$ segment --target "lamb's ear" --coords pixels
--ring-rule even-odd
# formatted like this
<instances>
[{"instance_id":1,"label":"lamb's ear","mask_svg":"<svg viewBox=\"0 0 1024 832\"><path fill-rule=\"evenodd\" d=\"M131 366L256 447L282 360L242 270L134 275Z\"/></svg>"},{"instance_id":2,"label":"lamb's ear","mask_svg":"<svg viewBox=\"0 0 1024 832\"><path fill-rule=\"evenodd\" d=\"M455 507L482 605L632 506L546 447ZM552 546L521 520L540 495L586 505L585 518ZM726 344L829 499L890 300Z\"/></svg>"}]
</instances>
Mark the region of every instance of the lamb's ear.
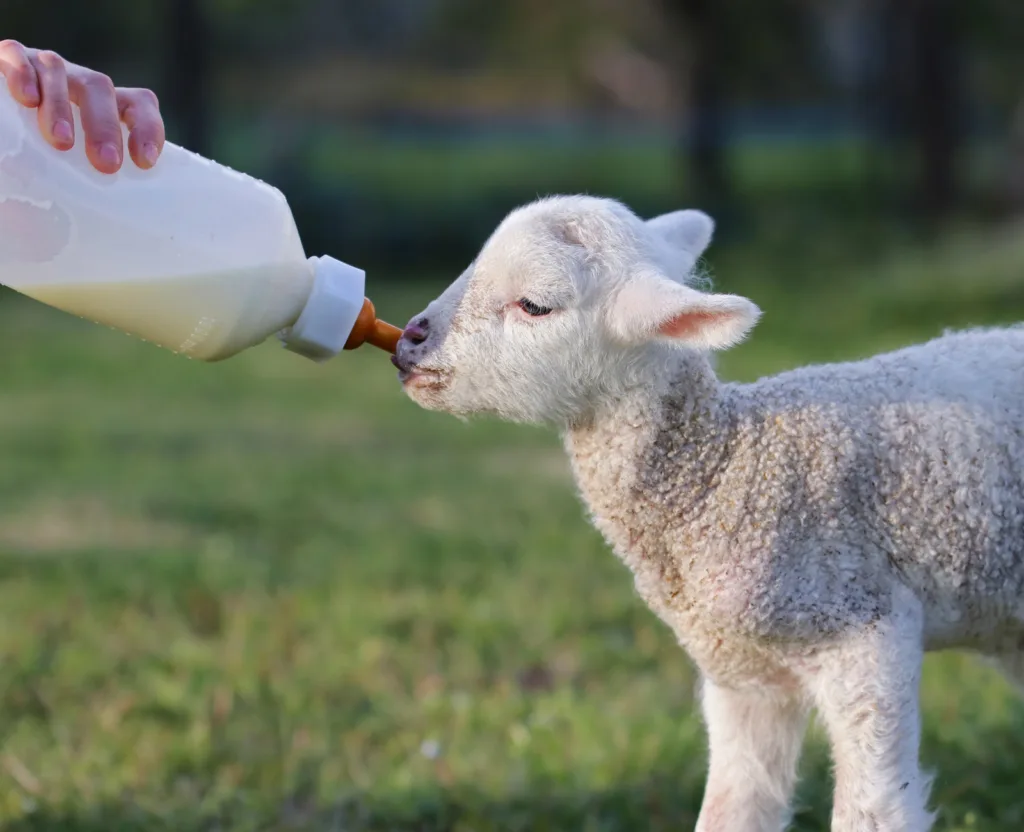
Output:
<instances>
[{"instance_id":1,"label":"lamb's ear","mask_svg":"<svg viewBox=\"0 0 1024 832\"><path fill-rule=\"evenodd\" d=\"M748 299L736 295L704 293L673 281L653 271L644 271L631 277L619 290L609 311L612 329L616 336L629 344L653 340L663 340L702 349L725 349L742 341L757 322L761 313L758 307Z\"/></svg>"},{"instance_id":2,"label":"lamb's ear","mask_svg":"<svg viewBox=\"0 0 1024 832\"><path fill-rule=\"evenodd\" d=\"M715 224L711 217L699 210L687 209L661 215L647 221L647 226L675 249L680 249L692 255L695 261L701 256L710 244L714 232Z\"/></svg>"}]
</instances>

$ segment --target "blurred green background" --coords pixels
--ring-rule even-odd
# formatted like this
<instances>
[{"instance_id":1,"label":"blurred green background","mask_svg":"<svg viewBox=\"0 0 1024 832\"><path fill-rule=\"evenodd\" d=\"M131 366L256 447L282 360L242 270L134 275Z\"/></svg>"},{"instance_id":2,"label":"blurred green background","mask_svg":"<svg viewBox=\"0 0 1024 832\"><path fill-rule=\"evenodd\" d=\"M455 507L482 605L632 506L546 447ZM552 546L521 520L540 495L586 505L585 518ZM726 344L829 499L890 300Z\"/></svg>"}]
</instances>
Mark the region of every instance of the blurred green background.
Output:
<instances>
[{"instance_id":1,"label":"blurred green background","mask_svg":"<svg viewBox=\"0 0 1024 832\"><path fill-rule=\"evenodd\" d=\"M317 367L269 343L219 365L199 365L7 293L0 296L0 817L3 830L613 830L693 828L706 759L689 660L634 595L630 577L587 524L553 433L425 413L404 399L385 355L362 350ZM645 215L696 204L720 221L707 264L720 289L749 294L766 312L752 340L722 358L722 375L745 380L808 362L859 357L963 326L1024 319L1024 132L1022 108L1024 5L993 0L731 0L225 0L5 4L0 32L158 91L172 139L281 186L293 206L309 253L327 253L368 268L370 293L385 317L400 324L455 277L507 210L542 193L586 191L620 198ZM934 656L925 667L924 763L934 770L941 830L1024 829L1024 708L1000 679L968 656ZM831 782L824 742L814 731L805 757L796 829L827 829Z\"/></svg>"}]
</instances>

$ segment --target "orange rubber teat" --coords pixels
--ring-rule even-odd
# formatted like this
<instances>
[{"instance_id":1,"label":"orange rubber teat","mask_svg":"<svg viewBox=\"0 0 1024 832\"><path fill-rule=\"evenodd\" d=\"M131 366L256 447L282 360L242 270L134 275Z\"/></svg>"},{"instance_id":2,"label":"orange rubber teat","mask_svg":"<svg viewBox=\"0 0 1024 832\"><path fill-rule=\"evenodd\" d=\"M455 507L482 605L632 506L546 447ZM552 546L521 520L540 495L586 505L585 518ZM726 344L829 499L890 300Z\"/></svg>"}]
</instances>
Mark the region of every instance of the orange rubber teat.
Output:
<instances>
[{"instance_id":1,"label":"orange rubber teat","mask_svg":"<svg viewBox=\"0 0 1024 832\"><path fill-rule=\"evenodd\" d=\"M402 330L381 320L377 319L374 306L370 300L366 298L348 339L344 346L344 350L352 350L365 343L369 343L389 353L394 354L399 340L402 334Z\"/></svg>"}]
</instances>

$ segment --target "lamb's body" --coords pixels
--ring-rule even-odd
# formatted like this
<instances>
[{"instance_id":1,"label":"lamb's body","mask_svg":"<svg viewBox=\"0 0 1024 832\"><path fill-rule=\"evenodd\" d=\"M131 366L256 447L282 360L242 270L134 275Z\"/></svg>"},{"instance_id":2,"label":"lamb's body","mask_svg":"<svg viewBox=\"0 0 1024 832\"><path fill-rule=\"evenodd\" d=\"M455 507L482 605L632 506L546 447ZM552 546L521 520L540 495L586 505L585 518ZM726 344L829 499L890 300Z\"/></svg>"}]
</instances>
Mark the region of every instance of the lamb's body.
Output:
<instances>
[{"instance_id":1,"label":"lamb's body","mask_svg":"<svg viewBox=\"0 0 1024 832\"><path fill-rule=\"evenodd\" d=\"M803 368L750 384L718 384L705 358L692 353L667 362L661 383L637 389L591 421L567 433L567 444L580 488L600 530L633 571L640 594L674 630L706 674L721 682L773 683L786 680L803 655L828 637L867 625L888 613L895 586L909 587L923 606L923 638L928 649L961 645L997 655L1019 650L1024 626L1024 328L951 334L924 344L853 363ZM749 658L763 659L763 673L750 674ZM736 667L737 654L751 653Z\"/></svg>"},{"instance_id":2,"label":"lamb's body","mask_svg":"<svg viewBox=\"0 0 1024 832\"><path fill-rule=\"evenodd\" d=\"M968 647L996 658L1013 678L1024 684L1024 327L961 333L859 362L808 367L750 384L722 384L713 373L708 354L744 338L761 313L747 298L700 292L688 285L695 261L710 241L712 222L699 212L677 212L644 222L615 202L577 197L542 201L510 215L465 274L409 325L395 355L406 390L422 405L459 414L495 413L517 421L551 421L561 425L578 483L595 523L634 574L639 594L676 634L699 668L710 749L709 775L698 832L778 832L786 823L806 715L815 706L829 733L836 770L834 832L924 832L930 825L926 782L919 769L918 683L925 649Z\"/></svg>"}]
</instances>

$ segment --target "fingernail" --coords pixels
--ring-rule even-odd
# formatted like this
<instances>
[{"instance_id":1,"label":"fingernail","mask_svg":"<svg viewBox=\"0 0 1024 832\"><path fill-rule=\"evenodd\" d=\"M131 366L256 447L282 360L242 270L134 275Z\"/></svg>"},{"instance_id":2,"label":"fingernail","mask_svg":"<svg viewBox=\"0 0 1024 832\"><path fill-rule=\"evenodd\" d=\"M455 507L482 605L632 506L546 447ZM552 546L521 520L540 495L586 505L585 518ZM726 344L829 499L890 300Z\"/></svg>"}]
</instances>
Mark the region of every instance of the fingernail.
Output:
<instances>
[{"instance_id":1,"label":"fingernail","mask_svg":"<svg viewBox=\"0 0 1024 832\"><path fill-rule=\"evenodd\" d=\"M110 143L105 143L99 149L99 158L104 164L112 166L118 166L121 161L120 154L116 146Z\"/></svg>"},{"instance_id":2,"label":"fingernail","mask_svg":"<svg viewBox=\"0 0 1024 832\"><path fill-rule=\"evenodd\" d=\"M23 91L24 95L27 101L33 102L38 99L38 88L36 84L32 82L24 84Z\"/></svg>"},{"instance_id":3,"label":"fingernail","mask_svg":"<svg viewBox=\"0 0 1024 832\"><path fill-rule=\"evenodd\" d=\"M151 168L155 164L158 158L158 147L153 143L145 143L142 149L142 157Z\"/></svg>"},{"instance_id":4,"label":"fingernail","mask_svg":"<svg viewBox=\"0 0 1024 832\"><path fill-rule=\"evenodd\" d=\"M60 143L69 143L73 141L73 131L70 123L64 119L58 119L53 126L53 135Z\"/></svg>"}]
</instances>

